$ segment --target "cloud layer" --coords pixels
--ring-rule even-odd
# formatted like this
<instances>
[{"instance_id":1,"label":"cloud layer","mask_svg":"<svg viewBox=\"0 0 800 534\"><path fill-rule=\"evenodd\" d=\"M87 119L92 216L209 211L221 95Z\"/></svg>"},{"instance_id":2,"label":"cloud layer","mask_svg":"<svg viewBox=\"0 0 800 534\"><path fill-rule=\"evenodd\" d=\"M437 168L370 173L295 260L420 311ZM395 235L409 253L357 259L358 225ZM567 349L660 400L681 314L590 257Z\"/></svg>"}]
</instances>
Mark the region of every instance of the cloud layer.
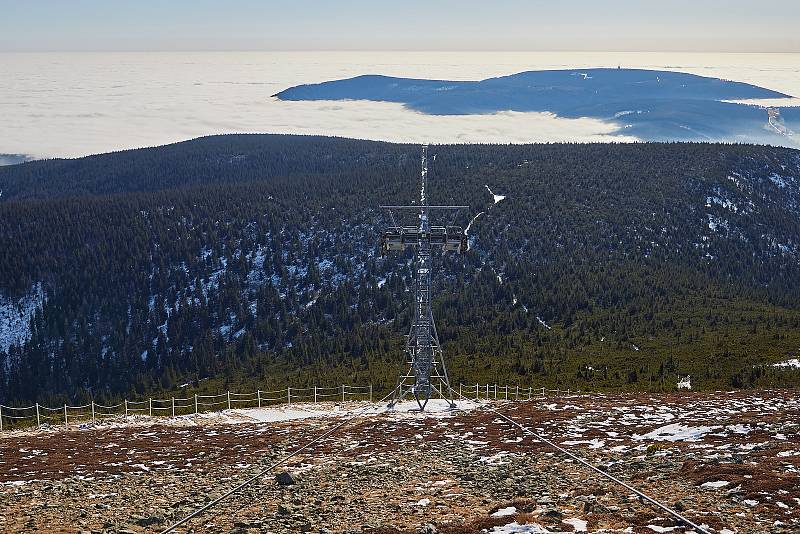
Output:
<instances>
[{"instance_id":1,"label":"cloud layer","mask_svg":"<svg viewBox=\"0 0 800 534\"><path fill-rule=\"evenodd\" d=\"M0 70L9 74L0 78L0 154L27 154L37 157L71 157L122 149L163 144L216 133L248 132L321 134L396 141L467 142L632 141L613 126L594 119L561 119L545 113L507 113L454 117L434 117L410 111L397 104L373 102L281 102L270 96L287 87L368 73L443 79L477 79L535 69L617 66L669 69L748 82L791 94L800 94L800 55L782 54L731 55L727 54L445 53L251 53L59 54L0 54Z\"/></svg>"}]
</instances>

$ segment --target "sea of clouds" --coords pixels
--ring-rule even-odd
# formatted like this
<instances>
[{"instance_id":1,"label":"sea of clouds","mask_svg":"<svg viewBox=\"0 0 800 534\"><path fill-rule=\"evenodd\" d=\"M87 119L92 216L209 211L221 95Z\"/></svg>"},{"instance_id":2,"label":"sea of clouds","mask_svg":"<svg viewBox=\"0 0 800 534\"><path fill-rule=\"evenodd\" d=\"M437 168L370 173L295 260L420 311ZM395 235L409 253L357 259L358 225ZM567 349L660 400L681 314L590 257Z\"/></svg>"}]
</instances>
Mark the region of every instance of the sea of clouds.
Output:
<instances>
[{"instance_id":1,"label":"sea of clouds","mask_svg":"<svg viewBox=\"0 0 800 534\"><path fill-rule=\"evenodd\" d=\"M551 114L506 112L486 115L454 116L431 116L408 110L399 104L375 102L284 102L271 97L285 87L368 74L455 80L480 79L528 70L620 66L631 68L666 69L747 82L793 95L800 95L800 54L575 53L311 52L200 52L196 53L138 53L0 54L0 163L18 162L23 155L34 158L68 157L169 143L211 134L240 132L321 134L380 140L433 143L586 141L636 141L619 130L619 126L594 119L562 119Z\"/></svg>"}]
</instances>

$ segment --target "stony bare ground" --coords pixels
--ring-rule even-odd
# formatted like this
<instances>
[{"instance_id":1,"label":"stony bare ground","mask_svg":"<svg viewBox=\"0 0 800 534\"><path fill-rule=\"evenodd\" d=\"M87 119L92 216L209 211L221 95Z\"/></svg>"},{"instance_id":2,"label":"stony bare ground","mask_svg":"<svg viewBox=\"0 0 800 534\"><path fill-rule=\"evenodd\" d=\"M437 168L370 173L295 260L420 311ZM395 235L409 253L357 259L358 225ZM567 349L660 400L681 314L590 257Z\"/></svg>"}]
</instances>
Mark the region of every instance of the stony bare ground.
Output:
<instances>
[{"instance_id":1,"label":"stony bare ground","mask_svg":"<svg viewBox=\"0 0 800 534\"><path fill-rule=\"evenodd\" d=\"M604 395L558 397L484 405L461 403L463 411L430 413L378 412L362 416L206 514L188 523L192 532L470 533L601 532L618 533L691 532L623 489L603 479L499 419L488 407L495 408L634 485L717 534L800 532L800 391L760 391L716 394ZM0 532L157 532L338 422L354 404L293 407L293 411L239 410L212 415L154 419L135 417L68 429L58 428L0 433ZM275 476L286 469L295 483L280 485Z\"/></svg>"}]
</instances>

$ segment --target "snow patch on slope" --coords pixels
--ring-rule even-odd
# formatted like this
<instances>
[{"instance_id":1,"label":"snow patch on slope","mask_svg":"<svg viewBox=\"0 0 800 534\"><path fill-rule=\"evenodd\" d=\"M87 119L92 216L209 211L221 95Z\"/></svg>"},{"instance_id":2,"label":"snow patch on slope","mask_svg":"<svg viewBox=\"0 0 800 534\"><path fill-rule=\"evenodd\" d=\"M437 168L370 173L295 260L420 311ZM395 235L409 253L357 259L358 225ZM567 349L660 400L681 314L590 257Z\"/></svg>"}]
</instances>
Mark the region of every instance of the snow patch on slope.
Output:
<instances>
[{"instance_id":1,"label":"snow patch on slope","mask_svg":"<svg viewBox=\"0 0 800 534\"><path fill-rule=\"evenodd\" d=\"M487 184L486 188L493 197L494 203L495 204L497 204L506 198L506 196L504 195L500 195L494 194Z\"/></svg>"},{"instance_id":2,"label":"snow patch on slope","mask_svg":"<svg viewBox=\"0 0 800 534\"><path fill-rule=\"evenodd\" d=\"M18 299L14 300L0 295L0 352L8 352L11 345L20 346L31 339L31 327L30 322L35 312L43 307L46 298L41 282L32 286L29 293Z\"/></svg>"}]
</instances>

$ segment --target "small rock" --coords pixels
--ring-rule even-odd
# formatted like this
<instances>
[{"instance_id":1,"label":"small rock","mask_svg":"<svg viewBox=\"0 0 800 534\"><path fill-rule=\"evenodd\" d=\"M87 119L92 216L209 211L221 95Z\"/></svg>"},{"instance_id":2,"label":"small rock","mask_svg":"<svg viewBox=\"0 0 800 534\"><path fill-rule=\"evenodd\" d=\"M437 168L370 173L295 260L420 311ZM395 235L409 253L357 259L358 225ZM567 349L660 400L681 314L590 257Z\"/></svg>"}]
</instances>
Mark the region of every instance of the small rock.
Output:
<instances>
[{"instance_id":1,"label":"small rock","mask_svg":"<svg viewBox=\"0 0 800 534\"><path fill-rule=\"evenodd\" d=\"M559 510L552 508L547 510L542 514L544 517L555 518L561 518L563 515Z\"/></svg>"},{"instance_id":2,"label":"small rock","mask_svg":"<svg viewBox=\"0 0 800 534\"><path fill-rule=\"evenodd\" d=\"M284 471L275 476L275 479L278 485L283 486L287 486L296 484L296 479L289 473Z\"/></svg>"},{"instance_id":3,"label":"small rock","mask_svg":"<svg viewBox=\"0 0 800 534\"><path fill-rule=\"evenodd\" d=\"M162 517L156 516L151 516L149 517L144 517L137 520L136 523L138 526L145 527L157 524L163 523L164 521Z\"/></svg>"}]
</instances>

